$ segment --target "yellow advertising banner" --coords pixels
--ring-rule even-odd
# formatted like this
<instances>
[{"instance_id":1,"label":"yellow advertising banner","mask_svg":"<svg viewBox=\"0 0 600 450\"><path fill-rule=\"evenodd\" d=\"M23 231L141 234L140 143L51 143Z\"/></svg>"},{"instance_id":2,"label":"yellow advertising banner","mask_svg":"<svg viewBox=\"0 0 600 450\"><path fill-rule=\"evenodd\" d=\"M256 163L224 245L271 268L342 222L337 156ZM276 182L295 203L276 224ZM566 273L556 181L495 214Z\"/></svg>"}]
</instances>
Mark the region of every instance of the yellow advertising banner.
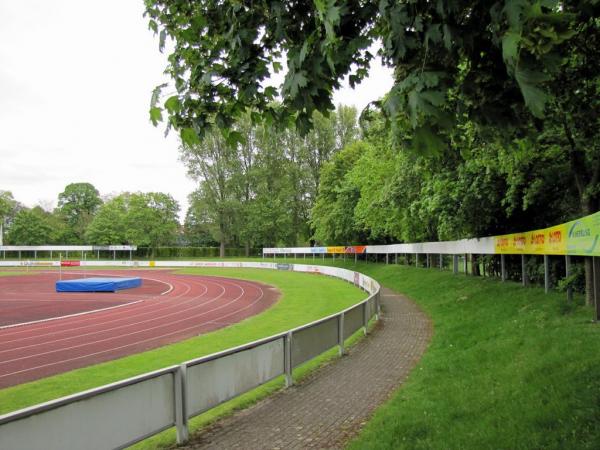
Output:
<instances>
[{"instance_id":1,"label":"yellow advertising banner","mask_svg":"<svg viewBox=\"0 0 600 450\"><path fill-rule=\"evenodd\" d=\"M496 253L501 254L520 254L525 253L527 245L527 233L518 233L516 234L512 234L500 236L495 237L495 247Z\"/></svg>"},{"instance_id":2,"label":"yellow advertising banner","mask_svg":"<svg viewBox=\"0 0 600 450\"><path fill-rule=\"evenodd\" d=\"M327 247L327 253L331 254L333 253L337 254L341 254L345 253L346 246L334 246L332 247Z\"/></svg>"},{"instance_id":3,"label":"yellow advertising banner","mask_svg":"<svg viewBox=\"0 0 600 450\"><path fill-rule=\"evenodd\" d=\"M495 237L495 251L499 254L518 254L561 255L600 256L600 212L574 221L544 229L527 232L504 235Z\"/></svg>"},{"instance_id":4,"label":"yellow advertising banner","mask_svg":"<svg viewBox=\"0 0 600 450\"><path fill-rule=\"evenodd\" d=\"M567 225L563 224L554 227L522 233L518 233L495 237L495 249L497 254L537 254L541 255L546 254L565 255L567 250Z\"/></svg>"}]
</instances>

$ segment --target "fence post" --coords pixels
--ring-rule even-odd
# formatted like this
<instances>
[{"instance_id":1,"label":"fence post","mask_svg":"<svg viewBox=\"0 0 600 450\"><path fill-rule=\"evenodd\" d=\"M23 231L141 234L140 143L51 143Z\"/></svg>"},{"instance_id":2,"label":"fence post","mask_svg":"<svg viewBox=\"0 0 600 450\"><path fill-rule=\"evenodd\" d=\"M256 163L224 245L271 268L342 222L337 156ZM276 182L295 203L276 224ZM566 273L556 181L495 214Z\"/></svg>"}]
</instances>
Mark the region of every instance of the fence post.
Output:
<instances>
[{"instance_id":1,"label":"fence post","mask_svg":"<svg viewBox=\"0 0 600 450\"><path fill-rule=\"evenodd\" d=\"M292 332L288 332L284 337L284 363L285 379L285 383L286 387L292 386L294 382L293 380L292 365Z\"/></svg>"},{"instance_id":2,"label":"fence post","mask_svg":"<svg viewBox=\"0 0 600 450\"><path fill-rule=\"evenodd\" d=\"M526 270L526 258L525 254L522 254L521 256L522 270L522 284L523 286L527 286L528 282Z\"/></svg>"},{"instance_id":3,"label":"fence post","mask_svg":"<svg viewBox=\"0 0 600 450\"><path fill-rule=\"evenodd\" d=\"M189 436L187 417L186 399L187 397L187 387L186 368L185 364L181 364L174 373L175 383L175 417L176 435L177 443L181 444L187 441Z\"/></svg>"},{"instance_id":4,"label":"fence post","mask_svg":"<svg viewBox=\"0 0 600 450\"><path fill-rule=\"evenodd\" d=\"M398 263L398 255L399 254L395 253L395 265L399 264Z\"/></svg>"},{"instance_id":5,"label":"fence post","mask_svg":"<svg viewBox=\"0 0 600 450\"><path fill-rule=\"evenodd\" d=\"M468 254L464 254L464 269L465 275L468 275Z\"/></svg>"},{"instance_id":6,"label":"fence post","mask_svg":"<svg viewBox=\"0 0 600 450\"><path fill-rule=\"evenodd\" d=\"M500 255L501 263L501 279L503 282L506 281L506 272L505 255L503 254Z\"/></svg>"},{"instance_id":7,"label":"fence post","mask_svg":"<svg viewBox=\"0 0 600 450\"><path fill-rule=\"evenodd\" d=\"M571 274L571 259L570 255L566 255L565 258L565 276L568 278ZM571 286L569 285L567 288L567 300L568 302L572 302L573 298L573 291Z\"/></svg>"},{"instance_id":8,"label":"fence post","mask_svg":"<svg viewBox=\"0 0 600 450\"><path fill-rule=\"evenodd\" d=\"M594 293L593 297L595 306L595 320L598 321L600 320L600 258L594 257L593 255L592 259L593 271L593 289Z\"/></svg>"},{"instance_id":9,"label":"fence post","mask_svg":"<svg viewBox=\"0 0 600 450\"><path fill-rule=\"evenodd\" d=\"M443 270L443 255L441 254L439 254L439 266L440 270Z\"/></svg>"},{"instance_id":10,"label":"fence post","mask_svg":"<svg viewBox=\"0 0 600 450\"><path fill-rule=\"evenodd\" d=\"M338 343L339 355L342 356L345 354L344 339L344 314L343 312L338 315L337 325L338 323Z\"/></svg>"},{"instance_id":11,"label":"fence post","mask_svg":"<svg viewBox=\"0 0 600 450\"><path fill-rule=\"evenodd\" d=\"M368 331L369 314L368 313L368 301L363 302L363 309L362 307L363 313L363 331L365 336L367 335Z\"/></svg>"},{"instance_id":12,"label":"fence post","mask_svg":"<svg viewBox=\"0 0 600 450\"><path fill-rule=\"evenodd\" d=\"M357 254L355 251L354 258L354 262L356 266L357 263Z\"/></svg>"},{"instance_id":13,"label":"fence post","mask_svg":"<svg viewBox=\"0 0 600 450\"><path fill-rule=\"evenodd\" d=\"M426 255L426 267L429 268L430 268L430 255L428 252Z\"/></svg>"},{"instance_id":14,"label":"fence post","mask_svg":"<svg viewBox=\"0 0 600 450\"><path fill-rule=\"evenodd\" d=\"M419 263L419 254L417 253L415 253L415 266L418 267Z\"/></svg>"},{"instance_id":15,"label":"fence post","mask_svg":"<svg viewBox=\"0 0 600 450\"><path fill-rule=\"evenodd\" d=\"M547 255L543 255L544 267L544 281L545 293L548 293L550 289L550 285L549 264L549 256Z\"/></svg>"},{"instance_id":16,"label":"fence post","mask_svg":"<svg viewBox=\"0 0 600 450\"><path fill-rule=\"evenodd\" d=\"M388 265L389 263L389 255L387 252L385 255L385 264Z\"/></svg>"}]
</instances>

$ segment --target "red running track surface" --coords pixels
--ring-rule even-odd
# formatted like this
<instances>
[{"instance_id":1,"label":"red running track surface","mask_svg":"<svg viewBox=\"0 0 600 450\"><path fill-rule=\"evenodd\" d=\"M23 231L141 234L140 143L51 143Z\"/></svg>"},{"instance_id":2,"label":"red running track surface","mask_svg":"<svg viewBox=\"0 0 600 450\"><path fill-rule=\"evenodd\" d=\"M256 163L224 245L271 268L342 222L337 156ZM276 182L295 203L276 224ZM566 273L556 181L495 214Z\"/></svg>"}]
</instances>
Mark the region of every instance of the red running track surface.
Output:
<instances>
[{"instance_id":1,"label":"red running track surface","mask_svg":"<svg viewBox=\"0 0 600 450\"><path fill-rule=\"evenodd\" d=\"M93 272L98 276L140 276L143 280L142 287L114 293L57 293L53 291L57 273L42 273L34 275L0 277L0 326L0 360L0 388L11 386L159 347L224 327L265 310L277 300L278 292L274 288L255 282L217 277L189 275L177 275L165 270L102 270ZM78 277L76 273L70 272L69 277Z\"/></svg>"}]
</instances>

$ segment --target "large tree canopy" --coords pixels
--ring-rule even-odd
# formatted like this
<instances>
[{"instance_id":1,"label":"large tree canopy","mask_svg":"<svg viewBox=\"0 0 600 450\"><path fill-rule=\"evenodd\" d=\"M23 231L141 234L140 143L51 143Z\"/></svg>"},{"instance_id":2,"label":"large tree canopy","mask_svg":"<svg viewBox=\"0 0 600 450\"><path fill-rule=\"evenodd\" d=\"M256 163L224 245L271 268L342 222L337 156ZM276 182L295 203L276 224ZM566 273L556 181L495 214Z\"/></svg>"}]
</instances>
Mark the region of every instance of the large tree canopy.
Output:
<instances>
[{"instance_id":1,"label":"large tree canopy","mask_svg":"<svg viewBox=\"0 0 600 450\"><path fill-rule=\"evenodd\" d=\"M66 239L75 243L83 242L85 231L87 227L91 222L96 212L102 203L98 190L90 183L83 182L81 183L72 183L66 186L63 192L58 195L58 211L64 218L70 230L75 235L71 237L66 236Z\"/></svg>"},{"instance_id":2,"label":"large tree canopy","mask_svg":"<svg viewBox=\"0 0 600 450\"><path fill-rule=\"evenodd\" d=\"M211 124L218 126L232 142L241 137L227 130L247 108L255 109L254 118L284 123L292 118L301 132L311 127L313 110L324 112L333 109L332 92L347 74L352 86L367 76L372 55L368 50L375 41L381 42L380 54L385 64L395 68L396 81L383 106L392 122L409 120L413 133L411 141L418 149L440 148L444 131L452 126L456 111L464 112L479 121L496 123L519 123L523 114L541 118L549 101L555 94L548 85L571 52L567 42L580 31L579 26L598 16L597 0L563 1L552 0L452 1L407 0L402 2L388 1L325 0L311 1L214 1L146 0L146 11L151 29L160 35L160 47L163 51L167 35L172 40L167 71L174 81L176 92L160 104L160 86L154 93L150 115L155 124L161 119L163 110L168 113L168 126L178 129L184 142L193 144ZM267 84L268 76L282 69L281 58L287 62L287 73L280 89ZM282 108L272 103L279 95L282 100Z\"/></svg>"}]
</instances>

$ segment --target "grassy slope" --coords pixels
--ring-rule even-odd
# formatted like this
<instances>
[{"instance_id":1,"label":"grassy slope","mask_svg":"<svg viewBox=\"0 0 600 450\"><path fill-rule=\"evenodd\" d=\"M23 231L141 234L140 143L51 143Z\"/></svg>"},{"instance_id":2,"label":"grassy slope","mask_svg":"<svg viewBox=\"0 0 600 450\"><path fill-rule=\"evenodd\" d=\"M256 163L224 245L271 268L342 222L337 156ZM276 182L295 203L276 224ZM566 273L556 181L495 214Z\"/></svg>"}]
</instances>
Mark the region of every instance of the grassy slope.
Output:
<instances>
[{"instance_id":1,"label":"grassy slope","mask_svg":"<svg viewBox=\"0 0 600 450\"><path fill-rule=\"evenodd\" d=\"M259 269L187 269L181 272L196 274L216 275L255 280L278 287L282 293L282 299L269 309L261 314L226 328L181 342L147 352L84 368L29 383L0 390L0 414L59 397L126 378L238 345L294 327L338 311L364 298L366 294L348 283L328 277L290 272Z\"/></svg>"},{"instance_id":2,"label":"grassy slope","mask_svg":"<svg viewBox=\"0 0 600 450\"><path fill-rule=\"evenodd\" d=\"M541 288L522 288L519 284L454 275L450 273L409 267L362 264L359 269L385 285L414 299L434 321L435 334L428 350L405 384L395 393L390 401L379 409L350 449L417 448L453 449L476 448L598 448L600 441L600 325L591 323L591 309L580 306L564 314L564 293L545 294Z\"/></svg>"}]
</instances>

